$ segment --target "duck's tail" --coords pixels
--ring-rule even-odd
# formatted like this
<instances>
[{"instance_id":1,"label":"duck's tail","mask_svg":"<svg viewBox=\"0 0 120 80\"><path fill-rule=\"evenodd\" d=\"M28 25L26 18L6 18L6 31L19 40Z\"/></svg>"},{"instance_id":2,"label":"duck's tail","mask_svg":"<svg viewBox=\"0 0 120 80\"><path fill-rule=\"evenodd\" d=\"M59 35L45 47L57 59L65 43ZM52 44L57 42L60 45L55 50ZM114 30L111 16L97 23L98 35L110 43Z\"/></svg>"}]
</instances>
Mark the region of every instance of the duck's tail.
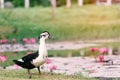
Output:
<instances>
[{"instance_id":1,"label":"duck's tail","mask_svg":"<svg viewBox=\"0 0 120 80\"><path fill-rule=\"evenodd\" d=\"M23 67L22 66L25 64L22 62L17 60L13 60L13 62L19 66Z\"/></svg>"},{"instance_id":2,"label":"duck's tail","mask_svg":"<svg viewBox=\"0 0 120 80\"><path fill-rule=\"evenodd\" d=\"M19 60L13 60L13 62L19 66L23 67L21 68L32 69L36 67L30 62L23 62Z\"/></svg>"}]
</instances>

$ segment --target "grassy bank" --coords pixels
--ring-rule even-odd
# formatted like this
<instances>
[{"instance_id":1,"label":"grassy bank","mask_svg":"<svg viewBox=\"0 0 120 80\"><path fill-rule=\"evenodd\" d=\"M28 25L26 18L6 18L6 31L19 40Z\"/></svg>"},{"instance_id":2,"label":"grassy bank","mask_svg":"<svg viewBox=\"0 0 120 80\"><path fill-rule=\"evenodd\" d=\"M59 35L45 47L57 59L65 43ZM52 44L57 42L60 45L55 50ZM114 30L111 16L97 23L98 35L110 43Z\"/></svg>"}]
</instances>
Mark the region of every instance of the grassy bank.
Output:
<instances>
[{"instance_id":1,"label":"grassy bank","mask_svg":"<svg viewBox=\"0 0 120 80\"><path fill-rule=\"evenodd\" d=\"M53 74L53 75L49 73L42 73L42 75L38 75L38 74L37 70L31 70L32 75L32 79L28 79L28 76L26 70L4 70L0 69L0 80L98 80L96 79L92 79L88 78L90 79L82 77L81 75L69 76L58 74Z\"/></svg>"},{"instance_id":2,"label":"grassy bank","mask_svg":"<svg viewBox=\"0 0 120 80\"><path fill-rule=\"evenodd\" d=\"M62 40L66 40L91 39L110 38L118 38L120 35L120 13L119 6L115 5L114 5L110 7L99 6L91 5L86 5L82 7L79 7L75 5L73 5L72 8L68 9L67 9L64 7L60 7L56 9L56 19L54 20L51 19L51 8L48 7L48 8L39 7L27 9L22 8L8 9L0 10L0 38L6 38L10 39L14 37L18 39L20 42L21 38L26 37L28 38L33 37L37 38L40 32L47 30L55 37L57 41Z\"/></svg>"}]
</instances>

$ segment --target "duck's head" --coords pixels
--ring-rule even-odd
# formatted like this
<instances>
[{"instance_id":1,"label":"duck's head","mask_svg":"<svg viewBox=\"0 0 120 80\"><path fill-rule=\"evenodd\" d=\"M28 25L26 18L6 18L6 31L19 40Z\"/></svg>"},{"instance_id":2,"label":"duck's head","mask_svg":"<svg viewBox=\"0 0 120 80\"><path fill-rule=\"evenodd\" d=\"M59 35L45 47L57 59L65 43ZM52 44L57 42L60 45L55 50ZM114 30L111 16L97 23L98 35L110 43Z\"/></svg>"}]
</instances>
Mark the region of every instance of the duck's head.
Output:
<instances>
[{"instance_id":1,"label":"duck's head","mask_svg":"<svg viewBox=\"0 0 120 80\"><path fill-rule=\"evenodd\" d=\"M45 31L41 33L39 37L39 39L44 38L42 39L46 39L50 38L50 33L47 31Z\"/></svg>"}]
</instances>

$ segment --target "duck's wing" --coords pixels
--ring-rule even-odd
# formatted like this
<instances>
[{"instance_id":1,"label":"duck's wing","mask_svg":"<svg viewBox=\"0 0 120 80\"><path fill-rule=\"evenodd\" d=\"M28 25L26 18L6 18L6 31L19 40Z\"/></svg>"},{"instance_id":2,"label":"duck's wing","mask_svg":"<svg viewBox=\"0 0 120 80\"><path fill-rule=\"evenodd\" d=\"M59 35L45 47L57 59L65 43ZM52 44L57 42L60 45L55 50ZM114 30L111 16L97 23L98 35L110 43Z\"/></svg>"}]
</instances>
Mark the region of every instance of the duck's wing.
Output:
<instances>
[{"instance_id":1,"label":"duck's wing","mask_svg":"<svg viewBox=\"0 0 120 80\"><path fill-rule=\"evenodd\" d=\"M38 58L38 51L36 52L31 54L25 55L27 56L22 57L22 60L25 62L29 62L36 58L37 56Z\"/></svg>"}]
</instances>

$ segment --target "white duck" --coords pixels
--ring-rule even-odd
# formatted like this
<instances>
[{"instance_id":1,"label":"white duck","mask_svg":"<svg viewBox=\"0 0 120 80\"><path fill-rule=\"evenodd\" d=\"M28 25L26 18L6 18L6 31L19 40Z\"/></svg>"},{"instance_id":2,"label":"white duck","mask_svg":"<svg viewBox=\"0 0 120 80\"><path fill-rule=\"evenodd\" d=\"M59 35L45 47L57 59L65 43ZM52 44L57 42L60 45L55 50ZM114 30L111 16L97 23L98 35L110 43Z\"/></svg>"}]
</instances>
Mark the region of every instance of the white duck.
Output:
<instances>
[{"instance_id":1,"label":"white duck","mask_svg":"<svg viewBox=\"0 0 120 80\"><path fill-rule=\"evenodd\" d=\"M49 32L45 31L44 32L40 34L39 39L40 45L39 46L39 50L36 52L32 54L29 54L25 56L18 60L13 60L14 63L22 67L23 68L29 69L28 70L29 78L31 78L30 69L37 68L38 68L39 74L41 74L40 68L39 67L43 64L44 64L47 59L48 55L47 50L45 43L45 40L49 38L50 38L50 36Z\"/></svg>"}]
</instances>

